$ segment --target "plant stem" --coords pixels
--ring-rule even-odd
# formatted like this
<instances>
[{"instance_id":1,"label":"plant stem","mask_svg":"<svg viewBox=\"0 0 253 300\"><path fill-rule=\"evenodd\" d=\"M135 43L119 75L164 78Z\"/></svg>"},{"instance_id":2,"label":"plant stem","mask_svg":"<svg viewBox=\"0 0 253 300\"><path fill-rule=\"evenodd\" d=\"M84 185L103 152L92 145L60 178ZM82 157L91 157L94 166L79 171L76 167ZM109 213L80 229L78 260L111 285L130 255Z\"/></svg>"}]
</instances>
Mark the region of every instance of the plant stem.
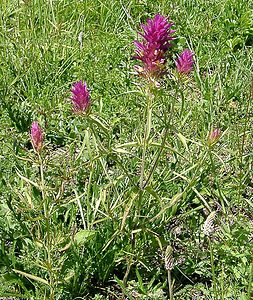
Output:
<instances>
[{"instance_id":1,"label":"plant stem","mask_svg":"<svg viewBox=\"0 0 253 300\"><path fill-rule=\"evenodd\" d=\"M45 192L45 185L44 176L43 165L43 161L39 153L38 152L39 164L40 174L41 188L43 205L44 211L44 215L46 227L46 244L45 246L47 258L47 266L49 274L50 292L50 300L54 300L54 275L52 271L51 249L51 239L50 222L50 218L49 205Z\"/></svg>"},{"instance_id":2,"label":"plant stem","mask_svg":"<svg viewBox=\"0 0 253 300\"><path fill-rule=\"evenodd\" d=\"M247 294L248 292L248 299L251 299L252 290L253 274L253 261L250 266L250 271L249 278L248 289Z\"/></svg>"},{"instance_id":3,"label":"plant stem","mask_svg":"<svg viewBox=\"0 0 253 300\"><path fill-rule=\"evenodd\" d=\"M153 165L150 172L148 177L146 181L143 185L143 188L145 188L148 184L158 163L160 157L164 149L165 144L167 136L169 131L169 127L166 127L163 140L162 141L161 146L158 153Z\"/></svg>"},{"instance_id":4,"label":"plant stem","mask_svg":"<svg viewBox=\"0 0 253 300\"><path fill-rule=\"evenodd\" d=\"M127 268L125 274L123 278L123 283L126 288L126 285L129 273L130 273L131 268L133 259L132 260L132 256L127 263Z\"/></svg>"},{"instance_id":5,"label":"plant stem","mask_svg":"<svg viewBox=\"0 0 253 300\"><path fill-rule=\"evenodd\" d=\"M173 300L173 287L172 283L171 270L169 270L167 271L168 279L169 293L169 299L172 300Z\"/></svg>"},{"instance_id":6,"label":"plant stem","mask_svg":"<svg viewBox=\"0 0 253 300\"><path fill-rule=\"evenodd\" d=\"M44 179L43 166L43 162L41 157L39 153L38 152L39 164L40 174L41 186L42 198L44 204L45 202L45 186ZM45 211L44 212L45 214Z\"/></svg>"},{"instance_id":7,"label":"plant stem","mask_svg":"<svg viewBox=\"0 0 253 300\"><path fill-rule=\"evenodd\" d=\"M152 118L152 102L154 95L152 94L151 93L150 89L148 89L147 94L147 106L146 113L147 115L145 128L144 132L143 143L143 149L141 162L140 181L140 187L143 191L144 185L144 176L145 166L146 154L148 143L151 128Z\"/></svg>"},{"instance_id":8,"label":"plant stem","mask_svg":"<svg viewBox=\"0 0 253 300\"><path fill-rule=\"evenodd\" d=\"M218 300L218 297L216 287L215 269L214 262L214 256L213 252L212 243L210 237L208 237L210 252L211 267L212 271L213 288L214 289L215 299Z\"/></svg>"},{"instance_id":9,"label":"plant stem","mask_svg":"<svg viewBox=\"0 0 253 300\"><path fill-rule=\"evenodd\" d=\"M216 180L216 176L217 176L216 172L216 168L213 160L211 149L209 147L208 152L211 164L213 176L214 178L214 180L217 186L219 195L220 196L221 206L222 204L223 213L226 214L226 210L223 198L220 187L218 180Z\"/></svg>"},{"instance_id":10,"label":"plant stem","mask_svg":"<svg viewBox=\"0 0 253 300\"><path fill-rule=\"evenodd\" d=\"M181 118L184 111L185 102L184 91L183 84L182 80L179 79L177 89L177 93L180 93L181 99L181 106L179 115L180 117Z\"/></svg>"}]
</instances>

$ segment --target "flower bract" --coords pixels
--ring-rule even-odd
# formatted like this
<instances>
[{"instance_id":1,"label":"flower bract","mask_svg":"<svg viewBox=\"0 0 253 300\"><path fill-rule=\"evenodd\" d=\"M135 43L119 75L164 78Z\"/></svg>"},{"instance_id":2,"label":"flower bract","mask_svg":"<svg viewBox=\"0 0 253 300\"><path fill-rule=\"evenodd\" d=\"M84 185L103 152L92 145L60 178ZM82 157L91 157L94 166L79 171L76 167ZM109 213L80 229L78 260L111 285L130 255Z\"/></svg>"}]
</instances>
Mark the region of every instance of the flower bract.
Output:
<instances>
[{"instance_id":1,"label":"flower bract","mask_svg":"<svg viewBox=\"0 0 253 300\"><path fill-rule=\"evenodd\" d=\"M43 135L42 130L38 123L39 122L34 121L32 124L31 129L31 139L33 146L35 150L35 151L40 152L41 149L43 144Z\"/></svg>"},{"instance_id":2,"label":"flower bract","mask_svg":"<svg viewBox=\"0 0 253 300\"><path fill-rule=\"evenodd\" d=\"M161 77L164 73L165 69L166 57L166 53L170 46L171 48L171 40L174 40L173 33L176 31L171 29L173 23L168 22L167 18L159 14L157 14L153 19L149 19L146 25L142 24L141 27L143 29L143 33L139 33L142 37L142 41L134 41L136 48L136 54L133 58L142 62L142 66L135 66L136 71L141 75L149 79L153 79Z\"/></svg>"},{"instance_id":3,"label":"flower bract","mask_svg":"<svg viewBox=\"0 0 253 300\"><path fill-rule=\"evenodd\" d=\"M87 111L90 106L90 95L85 82L80 81L75 83L74 83L72 88L71 91L72 95L71 98L73 107L73 111L76 113L82 113Z\"/></svg>"},{"instance_id":4,"label":"flower bract","mask_svg":"<svg viewBox=\"0 0 253 300\"><path fill-rule=\"evenodd\" d=\"M188 49L185 49L178 57L176 61L176 66L178 73L183 74L188 74L192 71L194 62L193 58L194 54L193 52Z\"/></svg>"}]
</instances>

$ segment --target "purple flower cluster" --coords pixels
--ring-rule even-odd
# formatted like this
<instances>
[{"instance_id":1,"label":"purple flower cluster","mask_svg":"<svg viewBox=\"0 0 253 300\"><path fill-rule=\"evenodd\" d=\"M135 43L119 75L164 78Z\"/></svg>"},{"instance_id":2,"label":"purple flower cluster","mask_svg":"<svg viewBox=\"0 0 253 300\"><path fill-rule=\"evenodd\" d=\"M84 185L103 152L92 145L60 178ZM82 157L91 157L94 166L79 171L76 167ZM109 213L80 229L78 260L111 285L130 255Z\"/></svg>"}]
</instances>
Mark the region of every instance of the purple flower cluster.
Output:
<instances>
[{"instance_id":1,"label":"purple flower cluster","mask_svg":"<svg viewBox=\"0 0 253 300\"><path fill-rule=\"evenodd\" d=\"M74 83L72 88L71 91L72 95L71 98L73 109L74 112L80 114L86 112L89 108L91 103L90 99L90 95L85 82L80 81L75 83ZM31 133L31 139L33 147L36 152L40 152L42 148L43 142L43 133L41 128L37 121L35 121L32 123L30 135Z\"/></svg>"},{"instance_id":2,"label":"purple flower cluster","mask_svg":"<svg viewBox=\"0 0 253 300\"><path fill-rule=\"evenodd\" d=\"M43 140L43 135L42 130L39 125L38 122L34 121L32 124L31 129L31 139L33 147L36 152L40 152L41 148L42 148Z\"/></svg>"},{"instance_id":3,"label":"purple flower cluster","mask_svg":"<svg viewBox=\"0 0 253 300\"><path fill-rule=\"evenodd\" d=\"M90 95L85 82L80 81L73 84L73 88L71 90L72 94L71 101L72 99L73 111L76 113L83 113L87 111L89 109L90 105Z\"/></svg>"},{"instance_id":4,"label":"purple flower cluster","mask_svg":"<svg viewBox=\"0 0 253 300\"><path fill-rule=\"evenodd\" d=\"M142 41L134 41L136 48L136 54L133 58L142 61L142 66L135 66L135 69L139 74L152 81L162 76L165 72L166 57L166 53L172 45L170 41L174 39L173 35L175 31L171 29L174 23L169 23L167 18L158 14L152 19L149 19L146 25L142 24L141 27L144 33L138 33L143 37ZM193 57L194 53L188 49L185 49L178 57L176 61L176 67L179 74L188 74L192 71L194 62Z\"/></svg>"},{"instance_id":5,"label":"purple flower cluster","mask_svg":"<svg viewBox=\"0 0 253 300\"><path fill-rule=\"evenodd\" d=\"M194 56L193 52L188 49L185 49L178 57L176 61L176 67L179 74L188 74L192 71L193 67L193 62L194 64L193 57Z\"/></svg>"},{"instance_id":6,"label":"purple flower cluster","mask_svg":"<svg viewBox=\"0 0 253 300\"><path fill-rule=\"evenodd\" d=\"M145 33L139 33L143 38L142 42L138 41L134 41L136 48L136 53L137 55L133 57L142 62L143 67L137 66L135 68L139 74L149 79L159 78L164 72L164 68L166 61L166 53L171 45L170 41L174 39L172 35L176 31L171 29L173 23L169 23L166 17L157 14L153 19L149 19L146 25L142 24L141 26L144 32Z\"/></svg>"}]
</instances>

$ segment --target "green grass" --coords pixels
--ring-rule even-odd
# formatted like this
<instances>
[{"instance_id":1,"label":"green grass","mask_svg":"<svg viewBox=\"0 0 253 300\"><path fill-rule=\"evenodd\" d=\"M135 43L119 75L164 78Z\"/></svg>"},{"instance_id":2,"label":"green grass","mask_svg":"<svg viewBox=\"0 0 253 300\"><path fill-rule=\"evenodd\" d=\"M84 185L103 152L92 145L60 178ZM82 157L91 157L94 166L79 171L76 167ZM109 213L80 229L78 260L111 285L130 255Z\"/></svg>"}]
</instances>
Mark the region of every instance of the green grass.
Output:
<instances>
[{"instance_id":1,"label":"green grass","mask_svg":"<svg viewBox=\"0 0 253 300\"><path fill-rule=\"evenodd\" d=\"M165 267L166 247L171 246L173 250L173 266L171 271L174 299L230 299L251 300L253 293L252 229L253 205L252 151L253 147L252 81L253 1L243 0L195 0L153 1L121 0L45 1L39 0L13 1L1 0L0 5L0 117L0 160L0 297L12 297L30 299L169 299L168 273ZM152 119L149 142L143 140L146 123L147 98L142 87L146 84L133 73L134 41L141 24L158 13L169 16L176 30L176 38L167 63L169 72L162 80L153 100ZM70 91L73 82L85 80L91 92L92 103L90 116L76 116L71 112ZM189 47L195 54L194 71L185 82L179 82L174 78L176 54ZM29 132L33 120L38 120L45 134L42 162L32 149ZM216 211L213 233L208 237L203 234L203 225L211 211ZM209 131L217 127L221 129L222 135L217 143L209 149L207 142ZM142 172L146 183L144 189L140 189L140 176ZM96 118L100 123L91 123L91 118ZM44 185L40 172L42 163ZM141 159L146 146L145 160Z\"/></svg>"}]
</instances>

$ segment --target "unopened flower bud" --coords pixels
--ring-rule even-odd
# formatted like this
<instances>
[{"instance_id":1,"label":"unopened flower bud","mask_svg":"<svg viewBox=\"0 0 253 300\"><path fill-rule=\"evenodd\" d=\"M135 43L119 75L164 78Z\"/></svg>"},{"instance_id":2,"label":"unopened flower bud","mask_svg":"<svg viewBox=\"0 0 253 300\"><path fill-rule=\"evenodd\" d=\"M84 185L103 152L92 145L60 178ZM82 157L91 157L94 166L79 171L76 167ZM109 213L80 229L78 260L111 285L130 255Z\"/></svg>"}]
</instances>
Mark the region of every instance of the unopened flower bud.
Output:
<instances>
[{"instance_id":1,"label":"unopened flower bud","mask_svg":"<svg viewBox=\"0 0 253 300\"><path fill-rule=\"evenodd\" d=\"M221 135L221 130L217 128L215 129L214 130L210 132L208 139L208 145L210 146L217 142L219 139Z\"/></svg>"},{"instance_id":2,"label":"unopened flower bud","mask_svg":"<svg viewBox=\"0 0 253 300\"><path fill-rule=\"evenodd\" d=\"M34 121L32 124L31 129L31 139L33 147L36 152L40 152L41 149L43 144L43 135L42 130L39 125L38 122Z\"/></svg>"}]
</instances>

